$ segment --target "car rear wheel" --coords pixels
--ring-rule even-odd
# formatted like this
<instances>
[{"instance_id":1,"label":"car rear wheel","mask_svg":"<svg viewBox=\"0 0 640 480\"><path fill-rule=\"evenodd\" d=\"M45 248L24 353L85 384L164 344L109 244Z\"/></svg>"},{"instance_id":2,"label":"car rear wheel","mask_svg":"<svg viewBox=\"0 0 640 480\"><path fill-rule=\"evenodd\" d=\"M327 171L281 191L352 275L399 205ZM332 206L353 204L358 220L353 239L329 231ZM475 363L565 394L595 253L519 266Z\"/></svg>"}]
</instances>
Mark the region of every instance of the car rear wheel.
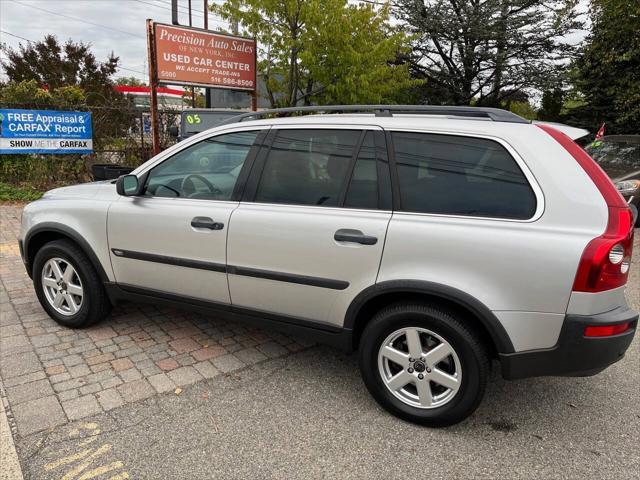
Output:
<instances>
[{"instance_id":1,"label":"car rear wheel","mask_svg":"<svg viewBox=\"0 0 640 480\"><path fill-rule=\"evenodd\" d=\"M467 326L459 315L442 308L419 303L400 303L389 306L378 312L364 330L360 346L360 368L366 386L375 399L388 411L408 421L434 427L447 426L463 420L475 410L483 397L489 370L489 361L485 347L479 337Z\"/></svg>"},{"instance_id":2,"label":"car rear wheel","mask_svg":"<svg viewBox=\"0 0 640 480\"><path fill-rule=\"evenodd\" d=\"M45 245L38 251L35 257L32 275L37 296L42 306L52 319L63 325L70 327L84 327L95 323L101 320L109 314L111 306L101 281L93 266L82 250L69 240L56 240Z\"/></svg>"}]
</instances>

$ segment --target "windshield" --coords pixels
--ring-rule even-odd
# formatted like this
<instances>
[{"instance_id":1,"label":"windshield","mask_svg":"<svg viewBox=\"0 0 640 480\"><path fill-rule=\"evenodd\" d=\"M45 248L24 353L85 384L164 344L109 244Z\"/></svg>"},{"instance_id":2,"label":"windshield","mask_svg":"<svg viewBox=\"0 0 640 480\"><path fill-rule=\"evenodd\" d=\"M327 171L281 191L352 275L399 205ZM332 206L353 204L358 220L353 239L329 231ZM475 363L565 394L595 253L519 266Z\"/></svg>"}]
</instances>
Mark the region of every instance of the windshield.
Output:
<instances>
[{"instance_id":1,"label":"windshield","mask_svg":"<svg viewBox=\"0 0 640 480\"><path fill-rule=\"evenodd\" d=\"M220 123L229 118L245 113L241 111L198 111L196 112L183 112L181 129L183 138L184 137L190 136L216 126Z\"/></svg>"},{"instance_id":2,"label":"windshield","mask_svg":"<svg viewBox=\"0 0 640 480\"><path fill-rule=\"evenodd\" d=\"M607 173L612 178L620 177L628 174L640 169L640 141L635 139L610 141L605 138L603 141L596 141L587 146L585 149L590 155Z\"/></svg>"}]
</instances>

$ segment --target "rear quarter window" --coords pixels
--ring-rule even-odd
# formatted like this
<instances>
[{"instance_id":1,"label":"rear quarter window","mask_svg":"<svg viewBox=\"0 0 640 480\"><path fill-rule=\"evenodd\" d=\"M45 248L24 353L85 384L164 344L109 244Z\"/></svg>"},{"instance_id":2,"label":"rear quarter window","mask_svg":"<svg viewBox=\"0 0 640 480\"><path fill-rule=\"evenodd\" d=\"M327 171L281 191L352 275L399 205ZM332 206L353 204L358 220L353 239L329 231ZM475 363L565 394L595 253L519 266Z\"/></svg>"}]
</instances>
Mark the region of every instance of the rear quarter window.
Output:
<instances>
[{"instance_id":1,"label":"rear quarter window","mask_svg":"<svg viewBox=\"0 0 640 480\"><path fill-rule=\"evenodd\" d=\"M438 214L515 219L530 219L536 211L536 197L527 179L515 160L503 146L493 140L449 135L403 132L392 132L400 194L400 209L404 211Z\"/></svg>"}]
</instances>

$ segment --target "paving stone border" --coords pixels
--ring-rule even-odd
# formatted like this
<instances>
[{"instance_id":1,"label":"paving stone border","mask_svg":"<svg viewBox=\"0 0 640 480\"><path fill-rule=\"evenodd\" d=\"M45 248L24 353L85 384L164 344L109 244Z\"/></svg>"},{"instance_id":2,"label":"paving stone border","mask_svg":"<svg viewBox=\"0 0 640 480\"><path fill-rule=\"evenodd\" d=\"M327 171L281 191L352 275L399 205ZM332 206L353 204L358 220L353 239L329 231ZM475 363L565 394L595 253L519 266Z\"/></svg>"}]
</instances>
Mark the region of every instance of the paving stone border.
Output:
<instances>
[{"instance_id":1,"label":"paving stone border","mask_svg":"<svg viewBox=\"0 0 640 480\"><path fill-rule=\"evenodd\" d=\"M21 207L0 205L0 378L20 436L24 436L138 401L273 358L281 357L313 345L306 341L229 322L221 319L173 309L146 305L124 304L116 308L108 319L91 328L74 330L60 326L47 316L38 302L30 279L24 270L17 245Z\"/></svg>"}]
</instances>

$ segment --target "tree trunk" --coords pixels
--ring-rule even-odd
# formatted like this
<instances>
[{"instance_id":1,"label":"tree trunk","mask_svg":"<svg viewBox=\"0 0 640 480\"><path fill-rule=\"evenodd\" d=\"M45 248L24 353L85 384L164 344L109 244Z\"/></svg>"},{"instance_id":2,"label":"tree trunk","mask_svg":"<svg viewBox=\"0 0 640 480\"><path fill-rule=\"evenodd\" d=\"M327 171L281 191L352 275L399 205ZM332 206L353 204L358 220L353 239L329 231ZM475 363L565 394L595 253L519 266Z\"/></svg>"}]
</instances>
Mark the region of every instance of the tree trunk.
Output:
<instances>
[{"instance_id":1,"label":"tree trunk","mask_svg":"<svg viewBox=\"0 0 640 480\"><path fill-rule=\"evenodd\" d=\"M507 52L507 38L506 40L509 6L508 0L502 0L501 3L500 15L496 31L497 35L495 62L495 70L494 79L489 93L484 104L495 107L500 107L500 95Z\"/></svg>"},{"instance_id":2,"label":"tree trunk","mask_svg":"<svg viewBox=\"0 0 640 480\"><path fill-rule=\"evenodd\" d=\"M288 97L288 101L287 99L288 106L295 106L296 102L296 92L298 87L297 72L297 48L295 45L291 50L290 59L289 74ZM293 39L295 43L296 35L297 34L293 33Z\"/></svg>"}]
</instances>

